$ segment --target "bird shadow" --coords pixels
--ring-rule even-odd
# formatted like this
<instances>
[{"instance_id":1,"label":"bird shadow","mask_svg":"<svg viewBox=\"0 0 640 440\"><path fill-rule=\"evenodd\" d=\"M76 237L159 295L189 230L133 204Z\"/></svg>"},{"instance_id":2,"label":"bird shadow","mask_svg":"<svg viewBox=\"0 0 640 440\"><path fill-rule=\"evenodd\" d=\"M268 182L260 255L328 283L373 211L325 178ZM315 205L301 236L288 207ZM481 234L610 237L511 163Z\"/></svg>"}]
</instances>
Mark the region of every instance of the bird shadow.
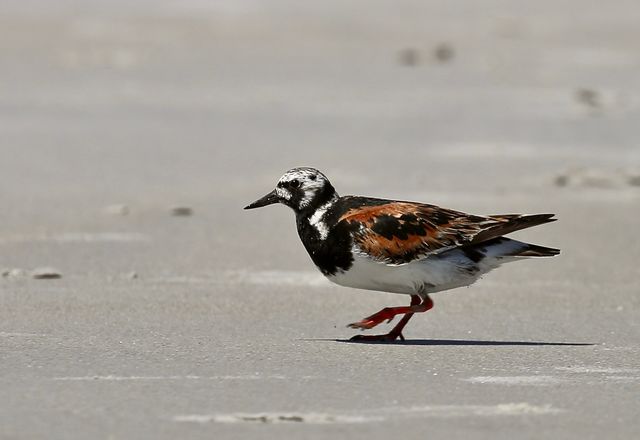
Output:
<instances>
[{"instance_id":1,"label":"bird shadow","mask_svg":"<svg viewBox=\"0 0 640 440\"><path fill-rule=\"evenodd\" d=\"M592 343L556 342L530 341L505 341L483 340L467 340L445 339L414 339L390 341L357 340L341 339L330 339L302 339L309 341L330 341L343 343L360 344L404 345L407 346L593 346L598 344Z\"/></svg>"}]
</instances>

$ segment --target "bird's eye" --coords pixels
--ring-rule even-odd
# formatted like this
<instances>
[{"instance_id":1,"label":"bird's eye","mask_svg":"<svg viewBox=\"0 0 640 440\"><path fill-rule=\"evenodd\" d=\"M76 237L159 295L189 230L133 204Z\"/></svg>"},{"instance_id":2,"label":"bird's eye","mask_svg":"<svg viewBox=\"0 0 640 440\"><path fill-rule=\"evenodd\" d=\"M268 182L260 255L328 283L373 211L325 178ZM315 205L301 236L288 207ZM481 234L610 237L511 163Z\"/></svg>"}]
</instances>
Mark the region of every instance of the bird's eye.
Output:
<instances>
[{"instance_id":1,"label":"bird's eye","mask_svg":"<svg viewBox=\"0 0 640 440\"><path fill-rule=\"evenodd\" d=\"M290 186L293 188L298 188L300 186L300 182L296 179L290 181Z\"/></svg>"}]
</instances>

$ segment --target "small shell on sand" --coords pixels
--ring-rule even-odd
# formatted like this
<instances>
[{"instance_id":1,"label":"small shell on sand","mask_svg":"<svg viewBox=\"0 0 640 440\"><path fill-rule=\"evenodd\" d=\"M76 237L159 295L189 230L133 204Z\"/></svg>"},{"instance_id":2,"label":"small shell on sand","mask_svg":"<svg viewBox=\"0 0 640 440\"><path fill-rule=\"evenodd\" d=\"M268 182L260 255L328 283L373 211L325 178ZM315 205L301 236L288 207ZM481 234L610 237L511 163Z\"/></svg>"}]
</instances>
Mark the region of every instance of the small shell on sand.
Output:
<instances>
[{"instance_id":1,"label":"small shell on sand","mask_svg":"<svg viewBox=\"0 0 640 440\"><path fill-rule=\"evenodd\" d=\"M415 67L420 63L420 59L419 54L417 50L413 48L406 48L398 52L398 62L402 65L410 67Z\"/></svg>"},{"instance_id":2,"label":"small shell on sand","mask_svg":"<svg viewBox=\"0 0 640 440\"><path fill-rule=\"evenodd\" d=\"M580 103L590 108L594 109L598 109L602 107L601 97L599 92L595 90L587 88L580 88L575 91L575 99Z\"/></svg>"},{"instance_id":3,"label":"small shell on sand","mask_svg":"<svg viewBox=\"0 0 640 440\"><path fill-rule=\"evenodd\" d=\"M434 49L433 53L436 60L442 63L449 62L454 58L455 54L454 48L450 44L446 43L439 43Z\"/></svg>"},{"instance_id":4,"label":"small shell on sand","mask_svg":"<svg viewBox=\"0 0 640 440\"><path fill-rule=\"evenodd\" d=\"M559 187L578 187L607 189L620 188L626 186L640 186L640 173L621 170L616 170L580 168L570 169L558 174L554 179L554 184Z\"/></svg>"},{"instance_id":5,"label":"small shell on sand","mask_svg":"<svg viewBox=\"0 0 640 440\"><path fill-rule=\"evenodd\" d=\"M0 270L0 275L4 278L15 278L22 277L26 275L26 271L22 269L16 268L7 268Z\"/></svg>"},{"instance_id":6,"label":"small shell on sand","mask_svg":"<svg viewBox=\"0 0 640 440\"><path fill-rule=\"evenodd\" d=\"M192 208L184 206L175 206L177 207L172 207L170 210L171 215L176 216L189 216L193 215L193 211Z\"/></svg>"},{"instance_id":7,"label":"small shell on sand","mask_svg":"<svg viewBox=\"0 0 640 440\"><path fill-rule=\"evenodd\" d=\"M41 268L37 268L33 270L31 274L32 278L37 279L58 279L62 278L61 272L56 269L49 267L43 267Z\"/></svg>"}]
</instances>

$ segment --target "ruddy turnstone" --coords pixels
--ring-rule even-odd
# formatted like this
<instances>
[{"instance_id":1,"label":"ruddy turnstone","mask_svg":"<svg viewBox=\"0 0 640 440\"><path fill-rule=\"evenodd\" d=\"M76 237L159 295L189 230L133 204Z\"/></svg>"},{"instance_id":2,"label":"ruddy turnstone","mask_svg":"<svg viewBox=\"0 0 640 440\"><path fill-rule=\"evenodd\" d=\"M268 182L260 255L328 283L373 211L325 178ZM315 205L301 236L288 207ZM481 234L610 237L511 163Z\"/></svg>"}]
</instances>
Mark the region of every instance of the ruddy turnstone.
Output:
<instances>
[{"instance_id":1,"label":"ruddy turnstone","mask_svg":"<svg viewBox=\"0 0 640 440\"><path fill-rule=\"evenodd\" d=\"M511 232L554 221L553 214L522 215L518 214L479 216L427 204L356 196L339 196L325 175L314 168L302 167L289 170L280 178L274 190L244 208L251 209L277 203L287 205L295 211L298 234L315 265L331 281L342 286L411 295L411 302L409 306L387 308L347 326L356 329L371 329L386 320L390 321L398 314L404 315L399 322L389 333L381 335L356 335L351 340L392 341L399 338L404 340L402 330L414 313L425 312L434 306L429 294L472 284L486 273L505 263L525 258L553 256L559 254L559 249L544 247L502 237Z\"/></svg>"}]
</instances>

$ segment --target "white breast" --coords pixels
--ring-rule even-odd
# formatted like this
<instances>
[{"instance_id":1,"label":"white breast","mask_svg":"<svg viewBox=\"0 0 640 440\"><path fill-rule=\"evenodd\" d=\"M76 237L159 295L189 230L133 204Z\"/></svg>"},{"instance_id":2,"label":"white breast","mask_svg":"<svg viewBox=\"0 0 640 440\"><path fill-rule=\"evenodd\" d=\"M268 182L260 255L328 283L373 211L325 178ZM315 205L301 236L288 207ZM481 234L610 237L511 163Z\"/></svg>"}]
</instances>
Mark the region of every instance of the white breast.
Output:
<instances>
[{"instance_id":1,"label":"white breast","mask_svg":"<svg viewBox=\"0 0 640 440\"><path fill-rule=\"evenodd\" d=\"M476 281L486 271L480 270L473 270L475 265L460 251L451 251L444 254L434 256L402 265L388 265L354 252L354 261L352 267L347 271L328 276L329 280L342 286L404 294L425 294L469 285Z\"/></svg>"}]
</instances>

